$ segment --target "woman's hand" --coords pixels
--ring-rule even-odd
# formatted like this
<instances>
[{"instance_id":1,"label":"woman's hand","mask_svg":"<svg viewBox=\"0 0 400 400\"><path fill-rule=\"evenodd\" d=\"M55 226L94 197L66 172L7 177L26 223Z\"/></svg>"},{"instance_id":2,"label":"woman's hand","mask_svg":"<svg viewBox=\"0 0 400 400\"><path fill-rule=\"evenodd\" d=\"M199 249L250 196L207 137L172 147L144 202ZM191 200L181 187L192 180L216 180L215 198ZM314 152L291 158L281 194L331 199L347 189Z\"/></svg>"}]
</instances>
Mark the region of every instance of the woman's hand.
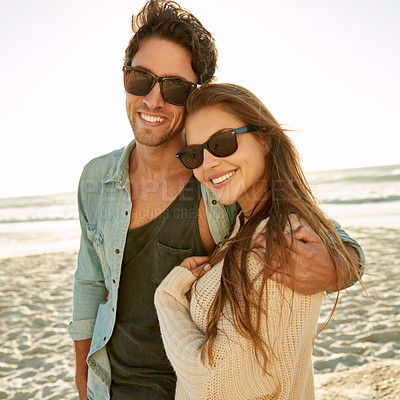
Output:
<instances>
[{"instance_id":1,"label":"woman's hand","mask_svg":"<svg viewBox=\"0 0 400 400\"><path fill-rule=\"evenodd\" d=\"M211 269L211 265L208 262L210 257L206 256L193 256L187 258L181 263L181 267L183 267L191 271L194 276L196 277L200 277L204 275L205 273Z\"/></svg>"}]
</instances>

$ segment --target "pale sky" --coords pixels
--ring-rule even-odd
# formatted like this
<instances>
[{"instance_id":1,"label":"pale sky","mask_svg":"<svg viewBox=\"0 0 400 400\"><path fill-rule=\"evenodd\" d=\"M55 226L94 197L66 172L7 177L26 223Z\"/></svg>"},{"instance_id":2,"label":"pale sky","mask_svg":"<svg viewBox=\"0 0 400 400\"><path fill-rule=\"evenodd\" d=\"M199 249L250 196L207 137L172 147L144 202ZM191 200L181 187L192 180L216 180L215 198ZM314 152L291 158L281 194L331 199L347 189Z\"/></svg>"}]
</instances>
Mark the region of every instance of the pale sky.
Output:
<instances>
[{"instance_id":1,"label":"pale sky","mask_svg":"<svg viewBox=\"0 0 400 400\"><path fill-rule=\"evenodd\" d=\"M400 1L396 0L180 0L179 4L192 11L215 37L219 55L217 77L220 82L237 83L253 91L266 105L282 125L295 130L291 135L303 159L305 171L399 164L400 124ZM0 188L0 197L75 191L83 167L92 158L124 146L132 139L133 135L125 113L125 96L122 80L122 62L125 48L131 35L131 15L138 12L145 1L108 0L2 0L0 4L0 116L2 181Z\"/></svg>"}]
</instances>

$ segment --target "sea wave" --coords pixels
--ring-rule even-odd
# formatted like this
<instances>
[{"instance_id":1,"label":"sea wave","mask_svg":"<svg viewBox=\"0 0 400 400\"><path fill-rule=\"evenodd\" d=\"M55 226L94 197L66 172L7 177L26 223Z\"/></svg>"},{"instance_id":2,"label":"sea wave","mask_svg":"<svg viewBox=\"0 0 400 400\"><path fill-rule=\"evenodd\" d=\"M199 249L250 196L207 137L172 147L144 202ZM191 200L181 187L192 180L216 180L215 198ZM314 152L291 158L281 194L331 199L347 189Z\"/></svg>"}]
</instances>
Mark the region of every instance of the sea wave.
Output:
<instances>
[{"instance_id":1,"label":"sea wave","mask_svg":"<svg viewBox=\"0 0 400 400\"><path fill-rule=\"evenodd\" d=\"M329 185L333 185L337 184L344 185L350 185L358 184L362 185L375 184L400 183L400 174L374 175L376 174L364 175L340 175L332 176L328 175L309 175L308 180L310 184L317 182L320 184Z\"/></svg>"},{"instance_id":2,"label":"sea wave","mask_svg":"<svg viewBox=\"0 0 400 400\"><path fill-rule=\"evenodd\" d=\"M393 166L369 167L365 168L345 170L323 171L313 172L306 174L310 183L317 182L320 184L329 185L333 185L338 183L342 185L349 184L368 184L391 183L400 183L400 168L397 164Z\"/></svg>"},{"instance_id":3,"label":"sea wave","mask_svg":"<svg viewBox=\"0 0 400 400\"><path fill-rule=\"evenodd\" d=\"M60 194L22 197L16 198L6 198L0 199L0 224L29 223L58 222L78 220L78 215L76 201L76 197L74 193L62 193Z\"/></svg>"},{"instance_id":4,"label":"sea wave","mask_svg":"<svg viewBox=\"0 0 400 400\"><path fill-rule=\"evenodd\" d=\"M6 217L2 218L0 216L0 224L26 223L42 222L46 222L77 221L78 217L73 215L69 216L41 216L33 217L23 216L19 217L14 215L11 219Z\"/></svg>"},{"instance_id":5,"label":"sea wave","mask_svg":"<svg viewBox=\"0 0 400 400\"><path fill-rule=\"evenodd\" d=\"M396 175L384 175L380 176L374 175L363 175L347 176L349 177L343 176L337 177L329 179L321 179L319 183L329 184L333 184L337 183L344 184L349 183L347 184L352 184L356 183L361 184L367 184L374 183L372 184L385 183L400 182L400 174Z\"/></svg>"},{"instance_id":6,"label":"sea wave","mask_svg":"<svg viewBox=\"0 0 400 400\"><path fill-rule=\"evenodd\" d=\"M61 206L76 205L76 193L61 193L59 194L48 195L32 196L21 197L11 198L0 198L0 209L7 209L11 208L18 209L23 209L27 207L40 209L47 207Z\"/></svg>"},{"instance_id":7,"label":"sea wave","mask_svg":"<svg viewBox=\"0 0 400 400\"><path fill-rule=\"evenodd\" d=\"M347 204L351 205L372 203L396 202L400 201L400 195L389 195L391 196L381 197L377 197L357 198L353 198L345 199L341 198L329 199L322 199L320 200L322 204L340 204L342 205Z\"/></svg>"}]
</instances>

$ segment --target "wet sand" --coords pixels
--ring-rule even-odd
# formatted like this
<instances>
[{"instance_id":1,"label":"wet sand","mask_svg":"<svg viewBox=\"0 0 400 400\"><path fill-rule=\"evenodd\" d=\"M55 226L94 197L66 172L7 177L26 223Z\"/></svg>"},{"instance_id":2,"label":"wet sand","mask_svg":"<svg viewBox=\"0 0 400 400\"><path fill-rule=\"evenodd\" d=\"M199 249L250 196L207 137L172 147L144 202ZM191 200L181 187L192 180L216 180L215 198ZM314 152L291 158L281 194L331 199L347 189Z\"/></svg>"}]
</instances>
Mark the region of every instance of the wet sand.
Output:
<instances>
[{"instance_id":1,"label":"wet sand","mask_svg":"<svg viewBox=\"0 0 400 400\"><path fill-rule=\"evenodd\" d=\"M321 400L341 400L400 399L400 229L354 228L346 230L359 241L367 255L368 272L365 276L365 282L371 298L367 298L358 284L340 296L340 304L329 327L320 334L315 343L318 356L314 357L316 380L316 399ZM0 302L0 399L61 399L70 400L78 398L73 381L73 361L72 344L67 332L67 326L71 317L72 303L72 283L76 260L76 252L64 252L14 258L0 259L0 287L2 296ZM332 303L327 299L321 314L321 322L328 314Z\"/></svg>"}]
</instances>

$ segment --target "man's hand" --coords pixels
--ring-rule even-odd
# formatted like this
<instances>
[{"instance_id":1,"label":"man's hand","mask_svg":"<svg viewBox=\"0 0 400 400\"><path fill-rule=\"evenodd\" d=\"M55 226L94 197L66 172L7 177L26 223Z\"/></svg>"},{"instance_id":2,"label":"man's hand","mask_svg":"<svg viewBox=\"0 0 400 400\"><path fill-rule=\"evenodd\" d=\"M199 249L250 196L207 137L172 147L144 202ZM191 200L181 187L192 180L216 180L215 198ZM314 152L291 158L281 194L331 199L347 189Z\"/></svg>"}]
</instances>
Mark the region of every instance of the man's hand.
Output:
<instances>
[{"instance_id":1,"label":"man's hand","mask_svg":"<svg viewBox=\"0 0 400 400\"><path fill-rule=\"evenodd\" d=\"M296 272L291 274L290 270L283 273L278 271L272 274L270 278L287 286L303 294L313 294L323 291L335 291L349 285L353 278L348 271L347 265L342 261L338 263L338 270L337 273L333 261L326 247L318 236L306 227L300 225L293 233L285 234L285 239L287 243L292 268ZM260 247L265 247L265 237L262 235L255 235L254 240ZM277 254L273 259L271 264L273 269L278 270L281 265ZM351 246L345 246L352 256L358 257L356 252ZM260 257L259 248L258 250L258 257Z\"/></svg>"},{"instance_id":2,"label":"man's hand","mask_svg":"<svg viewBox=\"0 0 400 400\"><path fill-rule=\"evenodd\" d=\"M184 260L181 264L181 266L190 270L195 277L199 277L203 276L206 272L210 270L211 268L210 264L208 264L209 258L208 256L192 256L194 257L189 257Z\"/></svg>"}]
</instances>

